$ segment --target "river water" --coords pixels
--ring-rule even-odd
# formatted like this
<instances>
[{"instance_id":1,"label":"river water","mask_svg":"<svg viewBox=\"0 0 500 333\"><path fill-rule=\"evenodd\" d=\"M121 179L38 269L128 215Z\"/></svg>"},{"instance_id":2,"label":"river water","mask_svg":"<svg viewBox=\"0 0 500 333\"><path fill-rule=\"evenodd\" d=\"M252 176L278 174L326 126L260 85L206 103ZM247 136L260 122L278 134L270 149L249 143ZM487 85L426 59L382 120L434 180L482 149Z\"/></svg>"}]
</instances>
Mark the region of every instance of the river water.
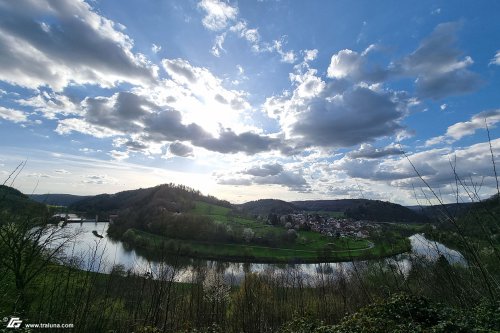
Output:
<instances>
[{"instance_id":1,"label":"river water","mask_svg":"<svg viewBox=\"0 0 500 333\"><path fill-rule=\"evenodd\" d=\"M383 262L397 265L399 270L404 273L409 271L412 258L418 257L433 261L442 255L452 264L467 265L464 257L457 251L448 248L440 243L429 240L422 234L416 234L410 237L413 252L385 259L342 263L302 264L274 264L226 262L184 258L166 258L160 262L147 259L146 255L142 254L137 250L130 248L124 243L111 239L107 235L108 222L88 222L84 223L69 223L63 228L68 232L78 232L76 238L67 245L64 250L65 256L81 268L93 271L108 273L112 270L114 265L121 265L122 269L142 274L152 274L157 277L166 269L171 272L175 272L175 280L181 282L189 282L194 276L195 268L203 267L215 270L223 274L230 283L237 285L246 272L265 272L269 274L290 275L312 281L337 272L350 272L359 267L365 267ZM93 230L104 237L100 238L93 234Z\"/></svg>"}]
</instances>

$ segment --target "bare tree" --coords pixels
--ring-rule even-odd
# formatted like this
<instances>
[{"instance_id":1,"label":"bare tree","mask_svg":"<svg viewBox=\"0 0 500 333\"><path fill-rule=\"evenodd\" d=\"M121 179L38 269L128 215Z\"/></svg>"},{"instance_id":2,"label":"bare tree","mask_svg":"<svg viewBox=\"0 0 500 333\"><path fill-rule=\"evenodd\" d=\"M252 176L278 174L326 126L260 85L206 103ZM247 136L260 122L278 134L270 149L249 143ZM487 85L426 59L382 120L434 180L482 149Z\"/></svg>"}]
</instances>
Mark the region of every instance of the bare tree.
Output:
<instances>
[{"instance_id":1,"label":"bare tree","mask_svg":"<svg viewBox=\"0 0 500 333\"><path fill-rule=\"evenodd\" d=\"M26 311L26 303L25 292L27 287L34 279L40 275L50 262L54 261L61 252L65 245L77 235L69 234L63 229L57 226L45 223L44 219L34 219L2 213L0 216L0 248L3 252L0 258L0 265L8 272L12 275L18 295L16 303L16 310Z\"/></svg>"}]
</instances>

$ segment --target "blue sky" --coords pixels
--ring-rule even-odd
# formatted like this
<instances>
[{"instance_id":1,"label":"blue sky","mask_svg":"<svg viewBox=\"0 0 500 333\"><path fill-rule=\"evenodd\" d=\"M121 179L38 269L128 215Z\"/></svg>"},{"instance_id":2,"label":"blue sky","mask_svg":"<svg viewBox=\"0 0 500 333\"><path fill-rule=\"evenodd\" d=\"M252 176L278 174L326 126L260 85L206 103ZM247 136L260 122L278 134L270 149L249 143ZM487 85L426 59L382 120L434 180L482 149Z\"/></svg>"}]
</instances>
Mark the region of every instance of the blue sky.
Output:
<instances>
[{"instance_id":1,"label":"blue sky","mask_svg":"<svg viewBox=\"0 0 500 333\"><path fill-rule=\"evenodd\" d=\"M484 198L498 191L491 160L500 154L500 103L498 95L500 84L499 1L421 1L411 4L398 1L224 1L220 0L154 1L0 0L0 175L4 181L22 160L28 163L12 185L25 192L89 194L106 193L173 182L187 185L235 203L267 197L287 200L365 197L411 205L433 201L404 154L445 202L455 201L457 191L453 167L462 182L458 189L462 201L472 194ZM490 128L491 150L485 126Z\"/></svg>"}]
</instances>

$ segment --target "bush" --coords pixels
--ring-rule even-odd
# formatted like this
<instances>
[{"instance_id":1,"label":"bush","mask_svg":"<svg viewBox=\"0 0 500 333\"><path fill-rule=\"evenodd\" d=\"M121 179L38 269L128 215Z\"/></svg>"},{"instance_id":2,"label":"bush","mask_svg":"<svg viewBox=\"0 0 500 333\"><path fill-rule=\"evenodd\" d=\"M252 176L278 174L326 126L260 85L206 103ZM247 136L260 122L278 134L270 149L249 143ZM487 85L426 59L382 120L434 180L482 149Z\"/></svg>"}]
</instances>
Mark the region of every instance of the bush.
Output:
<instances>
[{"instance_id":1,"label":"bush","mask_svg":"<svg viewBox=\"0 0 500 333\"><path fill-rule=\"evenodd\" d=\"M340 324L332 326L324 326L321 322L307 318L297 318L283 325L279 331L281 333L289 333L293 332L302 333L359 333L368 332L372 333L401 332L443 332L498 332L500 328L500 302L493 304L488 303L482 304L469 310L459 310L438 303L434 303L423 297L402 294L398 294L385 301L372 304L343 319Z\"/></svg>"}]
</instances>

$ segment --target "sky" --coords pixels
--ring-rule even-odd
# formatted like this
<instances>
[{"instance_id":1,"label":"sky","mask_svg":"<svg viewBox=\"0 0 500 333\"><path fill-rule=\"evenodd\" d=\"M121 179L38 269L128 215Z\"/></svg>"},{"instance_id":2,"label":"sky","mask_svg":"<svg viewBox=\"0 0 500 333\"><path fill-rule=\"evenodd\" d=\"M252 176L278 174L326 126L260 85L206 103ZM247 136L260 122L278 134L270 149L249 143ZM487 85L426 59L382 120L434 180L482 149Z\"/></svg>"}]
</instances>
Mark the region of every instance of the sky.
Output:
<instances>
[{"instance_id":1,"label":"sky","mask_svg":"<svg viewBox=\"0 0 500 333\"><path fill-rule=\"evenodd\" d=\"M239 0L125 0L0 0L0 181L27 193L64 193L88 195L148 187L166 183L183 184L234 203L266 198L297 200L353 198L375 199L410 205L474 200L487 198L498 191L494 168L500 157L500 92L500 30L498 1L402 1Z\"/></svg>"}]
</instances>

